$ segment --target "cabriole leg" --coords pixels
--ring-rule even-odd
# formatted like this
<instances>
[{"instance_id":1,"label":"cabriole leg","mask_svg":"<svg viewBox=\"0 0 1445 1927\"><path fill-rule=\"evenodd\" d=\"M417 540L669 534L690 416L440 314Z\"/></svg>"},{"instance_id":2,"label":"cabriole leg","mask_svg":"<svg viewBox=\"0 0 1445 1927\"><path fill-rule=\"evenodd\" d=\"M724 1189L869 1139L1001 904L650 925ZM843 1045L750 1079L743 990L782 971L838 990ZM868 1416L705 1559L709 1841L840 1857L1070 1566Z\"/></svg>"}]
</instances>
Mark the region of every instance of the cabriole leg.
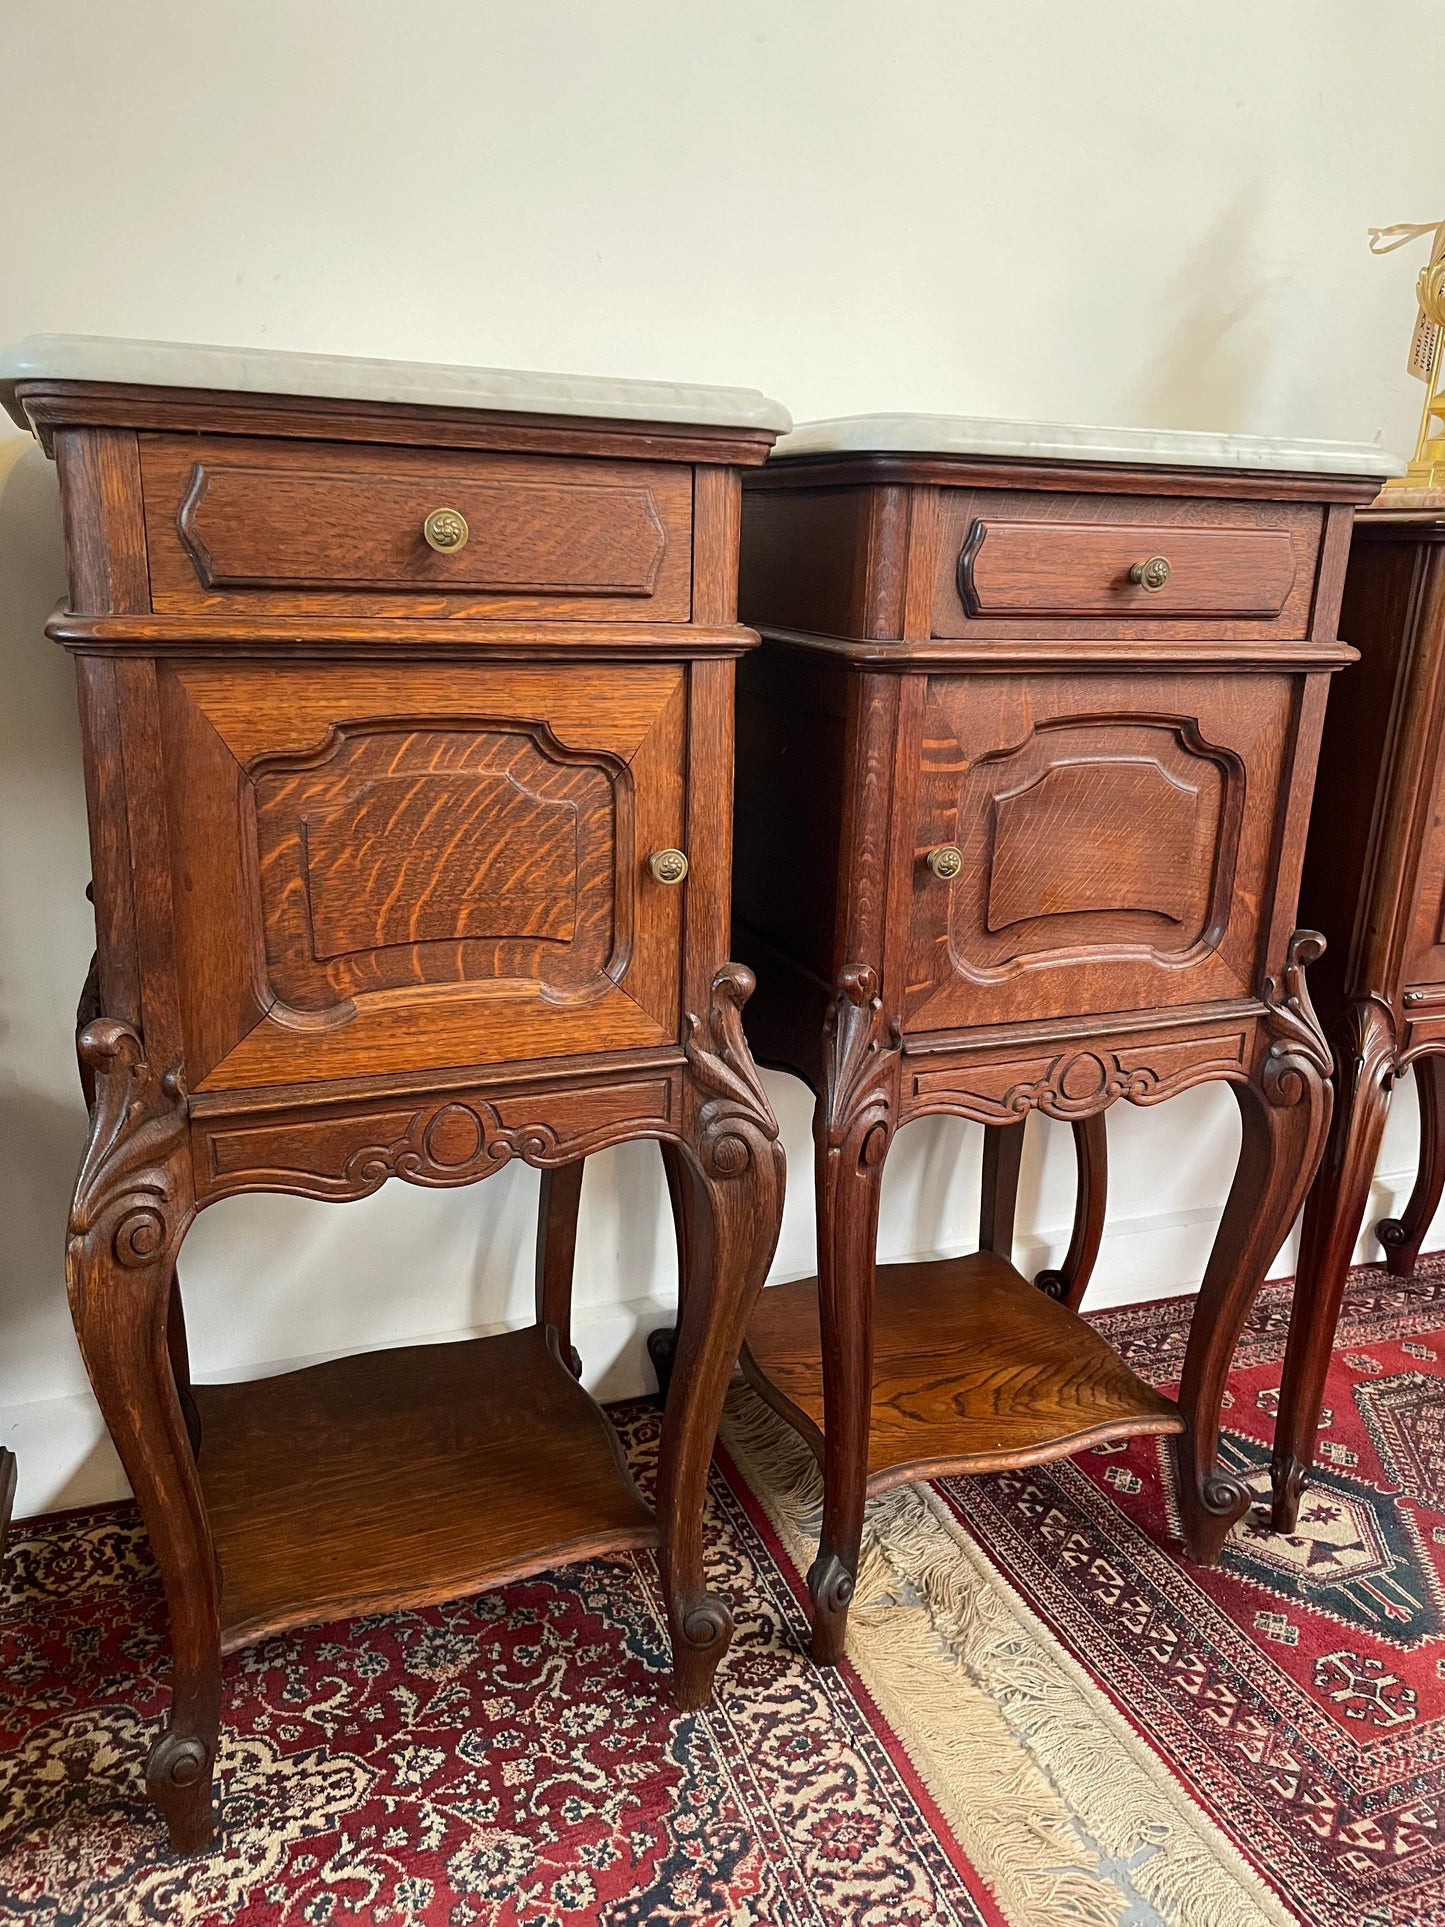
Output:
<instances>
[{"instance_id":1,"label":"cabriole leg","mask_svg":"<svg viewBox=\"0 0 1445 1927\"><path fill-rule=\"evenodd\" d=\"M1317 1167L1330 1117L1329 1054L1305 989L1304 968L1324 947L1315 933L1296 932L1282 978L1268 980L1265 987L1267 1049L1257 1058L1252 1082L1234 1086L1242 1117L1242 1141L1237 1169L1193 1315L1179 1400L1189 1428L1175 1443L1186 1550L1198 1564L1215 1565L1228 1532L1250 1505L1247 1487L1218 1464L1220 1417L1228 1371L1244 1320L1296 1216Z\"/></svg>"},{"instance_id":2,"label":"cabriole leg","mask_svg":"<svg viewBox=\"0 0 1445 1927\"><path fill-rule=\"evenodd\" d=\"M677 1146L663 1141L660 1146L674 1226L678 1257L678 1316L675 1325L656 1328L647 1337L647 1349L657 1377L659 1394L665 1405L667 1400L690 1267L688 1240L688 1199L691 1180L686 1159Z\"/></svg>"},{"instance_id":3,"label":"cabriole leg","mask_svg":"<svg viewBox=\"0 0 1445 1927\"><path fill-rule=\"evenodd\" d=\"M147 1790L166 1819L173 1848L184 1853L204 1851L216 1834L212 1787L219 1723L220 1683L219 1585L193 1449L172 1362L175 1258L194 1209L186 1131L186 1101L175 1074L162 1077L146 1062L138 1033L116 1020L99 1018L84 1029L77 1046L94 1094L90 1137L78 1179L67 1240L67 1280L74 1324L96 1397L141 1509L166 1592L172 1638L172 1703L166 1725L153 1745L146 1766Z\"/></svg>"},{"instance_id":4,"label":"cabriole leg","mask_svg":"<svg viewBox=\"0 0 1445 1927\"><path fill-rule=\"evenodd\" d=\"M1296 1528L1301 1491L1313 1458L1326 1377L1350 1261L1367 1205L1388 1110L1395 1041L1393 1021L1383 1005L1367 1000L1347 1009L1336 1041L1334 1110L1324 1159L1306 1207L1276 1425L1273 1464L1273 1521L1276 1531L1289 1532Z\"/></svg>"},{"instance_id":5,"label":"cabriole leg","mask_svg":"<svg viewBox=\"0 0 1445 1927\"><path fill-rule=\"evenodd\" d=\"M561 1357L580 1379L583 1365L571 1339L571 1313L578 1218L585 1160L541 1170L535 1274L535 1316L541 1331L555 1330Z\"/></svg>"},{"instance_id":6,"label":"cabriole leg","mask_svg":"<svg viewBox=\"0 0 1445 1927\"><path fill-rule=\"evenodd\" d=\"M896 1120L899 1053L896 1036L886 1036L874 971L853 967L843 971L825 1035L823 1081L814 1118L819 1284L824 1402L824 1504L819 1549L807 1578L813 1607L812 1654L820 1664L839 1664L844 1652L848 1611L856 1582L868 1478L872 1393L872 1341L878 1214L883 1169ZM995 1165L1007 1190L1007 1165L1023 1134L1018 1126L1015 1137L999 1146Z\"/></svg>"},{"instance_id":7,"label":"cabriole leg","mask_svg":"<svg viewBox=\"0 0 1445 1927\"><path fill-rule=\"evenodd\" d=\"M1012 1263L1017 1197L1025 1128L1025 1121L1010 1125L985 1125L982 1170L979 1248Z\"/></svg>"},{"instance_id":8,"label":"cabriole leg","mask_svg":"<svg viewBox=\"0 0 1445 1927\"><path fill-rule=\"evenodd\" d=\"M1420 1118L1419 1162L1416 1181L1401 1218L1380 1220L1375 1232L1385 1249L1387 1270L1393 1275L1409 1277L1414 1271L1421 1245L1445 1192L1445 1057L1436 1055L1417 1060L1414 1067Z\"/></svg>"},{"instance_id":9,"label":"cabriole leg","mask_svg":"<svg viewBox=\"0 0 1445 1927\"><path fill-rule=\"evenodd\" d=\"M774 1250L781 1219L784 1166L777 1125L742 1034L740 1013L754 982L743 966L728 964L717 973L707 1019L689 1018L691 1128L678 1184L687 1272L660 1447L657 1499L660 1570L674 1653L674 1697L684 1711L706 1705L716 1669L732 1637L733 1620L727 1602L706 1590L702 1530L707 1477L726 1390Z\"/></svg>"},{"instance_id":10,"label":"cabriole leg","mask_svg":"<svg viewBox=\"0 0 1445 1927\"><path fill-rule=\"evenodd\" d=\"M1073 1122L1072 1131L1077 1173L1076 1207L1070 1243L1061 1268L1042 1270L1033 1282L1049 1296L1075 1310L1080 1306L1096 1262L1105 1221L1108 1173L1106 1114L1101 1112Z\"/></svg>"}]
</instances>

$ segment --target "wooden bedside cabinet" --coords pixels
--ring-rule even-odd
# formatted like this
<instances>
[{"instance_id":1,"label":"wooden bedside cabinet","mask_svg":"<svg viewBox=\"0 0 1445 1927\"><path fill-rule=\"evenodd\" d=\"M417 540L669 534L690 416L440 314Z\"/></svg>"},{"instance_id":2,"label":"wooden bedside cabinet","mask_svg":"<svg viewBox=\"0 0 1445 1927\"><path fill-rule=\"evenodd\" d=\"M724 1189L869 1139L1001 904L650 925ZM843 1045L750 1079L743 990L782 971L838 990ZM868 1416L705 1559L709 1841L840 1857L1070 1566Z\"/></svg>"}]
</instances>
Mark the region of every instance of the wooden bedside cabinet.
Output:
<instances>
[{"instance_id":1,"label":"wooden bedside cabinet","mask_svg":"<svg viewBox=\"0 0 1445 1927\"><path fill-rule=\"evenodd\" d=\"M1278 1530L1292 1531L1314 1450L1323 1390L1345 1279L1368 1201L1394 1079L1407 1065L1415 1070L1420 1110L1420 1161L1417 1182L1401 1219L1383 1219L1376 1228L1390 1272L1410 1276L1445 1186L1445 689L1445 510L1381 510L1363 511L1356 519L1341 615L1341 632L1361 653L1330 699L1303 871L1301 910L1328 938L1329 948L1312 981L1319 1013L1335 1052L1335 1108L1325 1155L1307 1201L1276 1434L1274 1519Z\"/></svg>"},{"instance_id":2,"label":"wooden bedside cabinet","mask_svg":"<svg viewBox=\"0 0 1445 1927\"><path fill-rule=\"evenodd\" d=\"M58 460L72 604L49 628L77 660L99 939L77 1040L92 1122L69 1227L67 1270L76 1329L98 1400L144 1515L171 1611L174 1699L146 1775L178 1849L210 1842L223 1654L288 1626L453 1597L578 1557L658 1546L680 1706L703 1705L733 1621L703 1582L701 1526L705 1477L725 1386L777 1236L784 1174L777 1130L739 1027L750 974L728 960L734 659L757 640L735 620L741 468L761 462L787 415L755 393L46 337L0 361L0 395ZM354 1357L242 1386L191 1384L175 1261L195 1211L240 1191L358 1199L393 1177L428 1187L469 1184L516 1157L543 1169L535 1327L507 1335ZM658 1140L689 1236L678 1358L664 1424L656 1511L634 1487L610 1424L580 1385L570 1337L570 1234L585 1153L639 1136Z\"/></svg>"},{"instance_id":3,"label":"wooden bedside cabinet","mask_svg":"<svg viewBox=\"0 0 1445 1927\"><path fill-rule=\"evenodd\" d=\"M1328 1058L1303 982L1318 940L1293 928L1299 870L1329 673L1350 658L1334 632L1354 504L1371 497L1390 464L1372 448L877 416L800 427L744 488L741 609L765 640L740 674L733 945L759 976L748 1028L759 1060L789 1067L814 1085L819 1276L765 1291L750 1326L744 1369L823 1460L826 1508L811 1582L816 1656L840 1657L867 1495L924 1475L1025 1465L1133 1434L1174 1434L1188 1550L1208 1564L1249 1499L1216 1457L1222 1390L1241 1321L1302 1200L1329 1121ZM1102 1221L1102 1112L1118 1099L1151 1105L1208 1078L1231 1083L1243 1118L1241 1158L1195 1315L1178 1404L1142 1384L1074 1310ZM944 1111L986 1126L982 1251L964 1259L875 1267L879 1191L887 1152L899 1125ZM1085 1179L1071 1257L1036 1290L1009 1262L1022 1121L1032 1109L1075 1124Z\"/></svg>"}]
</instances>

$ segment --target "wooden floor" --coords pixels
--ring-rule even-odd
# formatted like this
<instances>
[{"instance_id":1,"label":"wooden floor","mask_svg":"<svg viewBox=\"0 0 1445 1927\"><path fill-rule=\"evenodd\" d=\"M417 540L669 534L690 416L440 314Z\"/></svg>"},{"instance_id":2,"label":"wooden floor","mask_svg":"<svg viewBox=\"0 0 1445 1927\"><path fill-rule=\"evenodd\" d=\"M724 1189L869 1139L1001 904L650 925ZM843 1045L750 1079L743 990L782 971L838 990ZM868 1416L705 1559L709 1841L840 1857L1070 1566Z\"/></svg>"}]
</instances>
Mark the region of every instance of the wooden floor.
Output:
<instances>
[{"instance_id":1,"label":"wooden floor","mask_svg":"<svg viewBox=\"0 0 1445 1927\"><path fill-rule=\"evenodd\" d=\"M1088 1323L1038 1290L1002 1259L983 1252L961 1258L877 1267L874 1333L874 1369L868 1490L875 1493L907 1480L948 1471L990 1471L1056 1458L1114 1438L1181 1432L1185 1424L1175 1403L1143 1383ZM824 1419L816 1278L765 1289L750 1328L744 1368L759 1390L819 1447Z\"/></svg>"},{"instance_id":2,"label":"wooden floor","mask_svg":"<svg viewBox=\"0 0 1445 1927\"><path fill-rule=\"evenodd\" d=\"M474 1340L362 1354L257 1382L194 1387L202 1422L201 1477L222 1570L223 1649L229 1651L280 1628L457 1597L575 1558L658 1543L654 1519L626 1470L619 1443L605 1415L532 1329Z\"/></svg>"}]
</instances>

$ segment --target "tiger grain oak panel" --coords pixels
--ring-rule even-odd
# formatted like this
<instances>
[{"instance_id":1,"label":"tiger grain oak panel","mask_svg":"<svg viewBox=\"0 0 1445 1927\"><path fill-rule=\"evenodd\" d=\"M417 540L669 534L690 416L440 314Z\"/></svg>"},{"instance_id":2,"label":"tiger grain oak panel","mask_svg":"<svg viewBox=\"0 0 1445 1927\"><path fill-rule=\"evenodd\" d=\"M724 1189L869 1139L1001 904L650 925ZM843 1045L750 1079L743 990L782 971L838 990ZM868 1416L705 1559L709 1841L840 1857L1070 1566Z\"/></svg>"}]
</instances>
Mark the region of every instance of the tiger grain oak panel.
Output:
<instances>
[{"instance_id":1,"label":"tiger grain oak panel","mask_svg":"<svg viewBox=\"0 0 1445 1927\"><path fill-rule=\"evenodd\" d=\"M417 1071L473 1062L652 1046L678 1037L682 895L651 879L645 854L683 840L686 679L677 665L599 670L407 665L361 669L332 665L168 668L160 678L173 773L179 983L197 1089L286 1083L308 1066L338 1077L364 1074L382 1058Z\"/></svg>"},{"instance_id":2,"label":"tiger grain oak panel","mask_svg":"<svg viewBox=\"0 0 1445 1927\"><path fill-rule=\"evenodd\" d=\"M1036 1018L1043 1008L1063 1016L1248 996L1253 983L1293 698L1287 677L1078 675L1033 678L938 676L928 677L917 757L917 824L909 887L908 975L900 1001L906 1031ZM963 867L951 882L936 878L924 860L930 849L952 843L961 850Z\"/></svg>"},{"instance_id":3,"label":"tiger grain oak panel","mask_svg":"<svg viewBox=\"0 0 1445 1927\"><path fill-rule=\"evenodd\" d=\"M153 608L160 613L370 613L641 621L687 620L690 612L692 481L688 466L499 454L466 457L431 451L275 442L141 437ZM421 534L426 515L440 506L459 510L470 528L467 543L455 552L437 553Z\"/></svg>"},{"instance_id":4,"label":"tiger grain oak panel","mask_svg":"<svg viewBox=\"0 0 1445 1927\"><path fill-rule=\"evenodd\" d=\"M985 925L990 935L1045 916L1094 911L1136 911L1183 926L1188 919L1203 784L1172 775L1146 751L1137 763L1080 756L1079 761L1054 763L1019 789L997 795Z\"/></svg>"}]
</instances>

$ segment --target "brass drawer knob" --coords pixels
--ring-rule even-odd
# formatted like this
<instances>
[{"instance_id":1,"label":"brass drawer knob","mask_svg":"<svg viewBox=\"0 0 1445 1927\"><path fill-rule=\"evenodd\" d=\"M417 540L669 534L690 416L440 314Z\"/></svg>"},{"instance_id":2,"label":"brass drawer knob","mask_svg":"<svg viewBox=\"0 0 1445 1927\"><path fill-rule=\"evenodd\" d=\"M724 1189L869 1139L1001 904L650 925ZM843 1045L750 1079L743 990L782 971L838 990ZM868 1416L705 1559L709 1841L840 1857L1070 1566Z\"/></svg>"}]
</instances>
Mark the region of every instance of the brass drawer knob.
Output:
<instances>
[{"instance_id":1,"label":"brass drawer knob","mask_svg":"<svg viewBox=\"0 0 1445 1927\"><path fill-rule=\"evenodd\" d=\"M1171 568L1169 561L1163 555L1155 555L1131 566L1128 573L1130 582L1149 591L1161 591L1170 578Z\"/></svg>"},{"instance_id":2,"label":"brass drawer knob","mask_svg":"<svg viewBox=\"0 0 1445 1927\"><path fill-rule=\"evenodd\" d=\"M668 848L654 852L648 857L648 868L655 881L664 885L677 885L687 876L689 869L688 859L681 850Z\"/></svg>"},{"instance_id":3,"label":"brass drawer knob","mask_svg":"<svg viewBox=\"0 0 1445 1927\"><path fill-rule=\"evenodd\" d=\"M946 882L958 876L963 866L962 851L956 845L943 845L930 850L925 859L927 866L934 876Z\"/></svg>"},{"instance_id":4,"label":"brass drawer knob","mask_svg":"<svg viewBox=\"0 0 1445 1927\"><path fill-rule=\"evenodd\" d=\"M460 511L446 506L431 511L424 520L422 531L425 540L432 549L440 553L456 553L465 546L469 538L468 524Z\"/></svg>"}]
</instances>

